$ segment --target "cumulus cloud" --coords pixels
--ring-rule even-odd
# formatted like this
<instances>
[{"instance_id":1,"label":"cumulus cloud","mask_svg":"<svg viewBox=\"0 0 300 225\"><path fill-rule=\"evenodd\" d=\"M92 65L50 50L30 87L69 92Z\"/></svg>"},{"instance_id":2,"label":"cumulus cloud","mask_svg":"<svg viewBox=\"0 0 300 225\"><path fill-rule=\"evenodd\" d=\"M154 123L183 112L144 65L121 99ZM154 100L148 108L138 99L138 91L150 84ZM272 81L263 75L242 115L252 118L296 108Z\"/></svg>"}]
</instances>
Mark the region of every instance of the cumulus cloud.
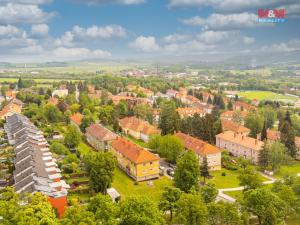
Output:
<instances>
[{"instance_id":1,"label":"cumulus cloud","mask_svg":"<svg viewBox=\"0 0 300 225\"><path fill-rule=\"evenodd\" d=\"M99 26L94 26L96 25L86 28L78 26L74 26L71 31L66 31L61 37L55 40L55 44L58 46L69 46L67 47L73 46L76 41L82 42L94 40L94 41L98 41L101 39L119 38L123 38L126 37L126 29L121 26L117 25L109 25L101 27Z\"/></svg>"},{"instance_id":2,"label":"cumulus cloud","mask_svg":"<svg viewBox=\"0 0 300 225\"><path fill-rule=\"evenodd\" d=\"M145 0L73 0L74 2L87 4L92 5L99 5L110 4L114 4L131 5L138 4L146 2Z\"/></svg>"},{"instance_id":3,"label":"cumulus cloud","mask_svg":"<svg viewBox=\"0 0 300 225\"><path fill-rule=\"evenodd\" d=\"M172 34L164 37L163 40L168 43L178 42L185 41L189 40L191 37L190 35L182 34L178 34L174 33L176 34Z\"/></svg>"},{"instance_id":4,"label":"cumulus cloud","mask_svg":"<svg viewBox=\"0 0 300 225\"><path fill-rule=\"evenodd\" d=\"M257 15L250 13L244 12L246 13L230 14L225 15L223 14L217 14L215 13L206 18L203 18L198 16L183 20L182 22L185 24L190 25L197 26L201 26L203 30L213 29L214 30L238 29L248 28L268 25L269 24L258 23L257 19Z\"/></svg>"},{"instance_id":5,"label":"cumulus cloud","mask_svg":"<svg viewBox=\"0 0 300 225\"><path fill-rule=\"evenodd\" d=\"M101 50L99 49L92 51L86 48L70 48L58 47L60 48L56 48L53 52L53 55L58 58L63 59L74 59L93 58L107 58L111 56L111 53L107 51Z\"/></svg>"},{"instance_id":6,"label":"cumulus cloud","mask_svg":"<svg viewBox=\"0 0 300 225\"><path fill-rule=\"evenodd\" d=\"M155 52L159 50L160 50L160 46L157 44L156 39L155 37L151 36L145 37L147 36L140 36L137 38L131 43L128 45L132 48L142 52Z\"/></svg>"},{"instance_id":7,"label":"cumulus cloud","mask_svg":"<svg viewBox=\"0 0 300 225\"><path fill-rule=\"evenodd\" d=\"M49 13L44 11L37 5L24 4L14 3L6 3L8 4L0 5L0 24L38 24L46 22L53 17L54 17L55 13Z\"/></svg>"},{"instance_id":8,"label":"cumulus cloud","mask_svg":"<svg viewBox=\"0 0 300 225\"><path fill-rule=\"evenodd\" d=\"M35 25L32 25L31 28L31 33L33 36L42 37L47 36L49 31L49 28L47 24L39 24Z\"/></svg>"},{"instance_id":9,"label":"cumulus cloud","mask_svg":"<svg viewBox=\"0 0 300 225\"><path fill-rule=\"evenodd\" d=\"M1 0L1 3L13 3L28 4L35 4L33 5L40 4L45 4L50 3L53 1L51 0Z\"/></svg>"},{"instance_id":10,"label":"cumulus cloud","mask_svg":"<svg viewBox=\"0 0 300 225\"><path fill-rule=\"evenodd\" d=\"M10 38L13 37L20 36L25 32L16 27L11 25L7 25L5 26L0 26L0 37Z\"/></svg>"},{"instance_id":11,"label":"cumulus cloud","mask_svg":"<svg viewBox=\"0 0 300 225\"><path fill-rule=\"evenodd\" d=\"M262 47L261 50L264 52L289 52L300 51L300 39L293 39L287 42L284 42L268 45Z\"/></svg>"}]
</instances>

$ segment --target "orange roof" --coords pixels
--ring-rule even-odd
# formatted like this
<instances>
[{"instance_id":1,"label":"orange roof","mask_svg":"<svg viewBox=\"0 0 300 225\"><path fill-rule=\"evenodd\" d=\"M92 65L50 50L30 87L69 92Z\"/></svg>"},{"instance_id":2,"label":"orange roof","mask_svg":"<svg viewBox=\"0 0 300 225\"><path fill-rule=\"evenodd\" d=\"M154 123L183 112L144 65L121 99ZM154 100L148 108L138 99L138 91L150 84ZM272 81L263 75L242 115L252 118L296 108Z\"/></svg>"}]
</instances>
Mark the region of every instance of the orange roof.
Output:
<instances>
[{"instance_id":1,"label":"orange roof","mask_svg":"<svg viewBox=\"0 0 300 225\"><path fill-rule=\"evenodd\" d=\"M252 110L257 109L255 107L244 102L238 101L236 103L235 101L235 106L238 107L242 107L246 110L251 110L254 109Z\"/></svg>"},{"instance_id":2,"label":"orange roof","mask_svg":"<svg viewBox=\"0 0 300 225\"><path fill-rule=\"evenodd\" d=\"M188 135L181 132L179 132L175 134L175 136L182 140L184 145L186 149L189 149L193 151L197 154L204 155L220 153L220 149L204 141L193 137Z\"/></svg>"},{"instance_id":3,"label":"orange roof","mask_svg":"<svg viewBox=\"0 0 300 225\"><path fill-rule=\"evenodd\" d=\"M247 128L239 124L229 120L223 119L221 119L221 120L223 131L227 131L228 130L239 133L245 133L250 132L250 129Z\"/></svg>"},{"instance_id":4,"label":"orange roof","mask_svg":"<svg viewBox=\"0 0 300 225\"><path fill-rule=\"evenodd\" d=\"M9 113L21 113L22 104L20 104L20 102L23 103L20 100L16 101L14 101L18 99L14 99L12 100L8 103L8 104L4 106L2 110L0 112L0 118L6 117L5 116Z\"/></svg>"},{"instance_id":5,"label":"orange roof","mask_svg":"<svg viewBox=\"0 0 300 225\"><path fill-rule=\"evenodd\" d=\"M146 121L139 119L135 117L126 117L120 120L120 126L124 129L128 129L143 133L144 134L150 135L153 134L160 134L160 130L158 129L154 126L150 124Z\"/></svg>"},{"instance_id":6,"label":"orange roof","mask_svg":"<svg viewBox=\"0 0 300 225\"><path fill-rule=\"evenodd\" d=\"M244 118L246 118L248 114L248 112L244 111L226 111L222 113L221 112L221 117L226 117L231 118L233 117L235 112L240 112L240 115Z\"/></svg>"},{"instance_id":7,"label":"orange roof","mask_svg":"<svg viewBox=\"0 0 300 225\"><path fill-rule=\"evenodd\" d=\"M6 90L5 96L8 97L12 98L16 98L16 91L12 90L8 90L7 92Z\"/></svg>"},{"instance_id":8,"label":"orange roof","mask_svg":"<svg viewBox=\"0 0 300 225\"><path fill-rule=\"evenodd\" d=\"M70 116L70 120L75 123L75 124L79 126L80 125L83 118L84 116L80 113L78 112Z\"/></svg>"},{"instance_id":9,"label":"orange roof","mask_svg":"<svg viewBox=\"0 0 300 225\"><path fill-rule=\"evenodd\" d=\"M244 146L244 147L259 151L261 150L264 144L265 143L261 141L254 138L249 137L242 134L239 134L232 131L226 131L216 135L216 137L238 145Z\"/></svg>"},{"instance_id":10,"label":"orange roof","mask_svg":"<svg viewBox=\"0 0 300 225\"><path fill-rule=\"evenodd\" d=\"M159 157L139 146L131 142L130 141L120 137L118 137L118 138L112 141L111 145L113 149L121 153L121 154L132 162L136 164L144 163L149 162L155 161L159 160Z\"/></svg>"},{"instance_id":11,"label":"orange roof","mask_svg":"<svg viewBox=\"0 0 300 225\"><path fill-rule=\"evenodd\" d=\"M117 135L106 128L99 124L91 124L86 130L86 134L89 134L97 139L101 141L109 141L113 140L117 138Z\"/></svg>"},{"instance_id":12,"label":"orange roof","mask_svg":"<svg viewBox=\"0 0 300 225\"><path fill-rule=\"evenodd\" d=\"M179 115L186 115L195 114L199 114L203 113L203 110L196 108L184 107L186 108L179 108L175 111L177 111Z\"/></svg>"},{"instance_id":13,"label":"orange roof","mask_svg":"<svg viewBox=\"0 0 300 225\"><path fill-rule=\"evenodd\" d=\"M280 139L280 131L276 131L268 129L267 132L267 139L275 141Z\"/></svg>"}]
</instances>

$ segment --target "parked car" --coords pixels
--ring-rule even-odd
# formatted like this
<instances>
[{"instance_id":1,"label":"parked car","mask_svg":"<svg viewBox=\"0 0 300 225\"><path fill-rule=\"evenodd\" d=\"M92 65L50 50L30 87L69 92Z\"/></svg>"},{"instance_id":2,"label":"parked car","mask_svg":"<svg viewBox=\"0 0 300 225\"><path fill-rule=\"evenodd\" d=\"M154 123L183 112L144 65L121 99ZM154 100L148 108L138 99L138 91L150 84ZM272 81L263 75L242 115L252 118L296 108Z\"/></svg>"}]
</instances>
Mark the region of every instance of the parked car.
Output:
<instances>
[{"instance_id":1,"label":"parked car","mask_svg":"<svg viewBox=\"0 0 300 225\"><path fill-rule=\"evenodd\" d=\"M173 169L172 168L168 168L166 171L169 176L173 177L175 173Z\"/></svg>"}]
</instances>

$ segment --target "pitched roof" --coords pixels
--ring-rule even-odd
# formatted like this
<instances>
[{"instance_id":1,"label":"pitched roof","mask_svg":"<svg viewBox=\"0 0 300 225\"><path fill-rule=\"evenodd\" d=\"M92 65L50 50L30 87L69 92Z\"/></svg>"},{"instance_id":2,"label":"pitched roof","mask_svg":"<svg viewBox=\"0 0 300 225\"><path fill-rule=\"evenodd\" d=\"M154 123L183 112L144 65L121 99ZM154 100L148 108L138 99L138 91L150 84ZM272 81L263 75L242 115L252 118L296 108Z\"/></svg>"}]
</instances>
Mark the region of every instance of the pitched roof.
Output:
<instances>
[{"instance_id":1,"label":"pitched roof","mask_svg":"<svg viewBox=\"0 0 300 225\"><path fill-rule=\"evenodd\" d=\"M226 111L222 113L221 112L221 117L228 117L232 118L234 115L234 113L239 112L240 112L241 117L245 118L246 116L247 118L248 112L246 111Z\"/></svg>"},{"instance_id":2,"label":"pitched roof","mask_svg":"<svg viewBox=\"0 0 300 225\"><path fill-rule=\"evenodd\" d=\"M175 134L175 136L182 140L183 143L186 149L189 149L195 152L196 154L205 155L219 153L220 151L220 149L204 141L193 137L188 135L181 132L179 132Z\"/></svg>"},{"instance_id":3,"label":"pitched roof","mask_svg":"<svg viewBox=\"0 0 300 225\"><path fill-rule=\"evenodd\" d=\"M54 97L50 97L48 100L48 104L55 105L57 105L59 100L57 99L59 98Z\"/></svg>"},{"instance_id":4,"label":"pitched roof","mask_svg":"<svg viewBox=\"0 0 300 225\"><path fill-rule=\"evenodd\" d=\"M84 116L80 113L78 112L70 116L70 120L75 123L75 124L79 126L81 123Z\"/></svg>"},{"instance_id":5,"label":"pitched roof","mask_svg":"<svg viewBox=\"0 0 300 225\"><path fill-rule=\"evenodd\" d=\"M139 119L135 117L126 117L120 120L120 126L124 129L129 129L149 135L154 134L160 134L160 130L158 129L154 126L150 124L146 121Z\"/></svg>"},{"instance_id":6,"label":"pitched roof","mask_svg":"<svg viewBox=\"0 0 300 225\"><path fill-rule=\"evenodd\" d=\"M268 129L267 132L267 139L275 141L280 139L280 131L276 131Z\"/></svg>"},{"instance_id":7,"label":"pitched roof","mask_svg":"<svg viewBox=\"0 0 300 225\"><path fill-rule=\"evenodd\" d=\"M184 107L186 108L179 108L175 111L177 111L179 115L186 115L195 114L199 114L203 113L203 110L202 110L198 108Z\"/></svg>"},{"instance_id":8,"label":"pitched roof","mask_svg":"<svg viewBox=\"0 0 300 225\"><path fill-rule=\"evenodd\" d=\"M116 138L118 139L113 140L111 144L112 148L119 152L125 157L136 164L150 162L159 160L159 157L139 146L121 137Z\"/></svg>"},{"instance_id":9,"label":"pitched roof","mask_svg":"<svg viewBox=\"0 0 300 225\"><path fill-rule=\"evenodd\" d=\"M230 142L239 145L255 150L260 151L262 148L264 144L265 143L261 141L254 138L249 137L242 134L239 134L232 131L225 131L215 136L219 138Z\"/></svg>"},{"instance_id":10,"label":"pitched roof","mask_svg":"<svg viewBox=\"0 0 300 225\"><path fill-rule=\"evenodd\" d=\"M245 133L250 132L250 129L247 128L239 124L229 120L223 119L221 119L221 120L223 131L227 131L228 130L239 133Z\"/></svg>"},{"instance_id":11,"label":"pitched roof","mask_svg":"<svg viewBox=\"0 0 300 225\"><path fill-rule=\"evenodd\" d=\"M235 106L242 107L246 110L257 109L255 107L251 105L241 101L236 101L235 104Z\"/></svg>"},{"instance_id":12,"label":"pitched roof","mask_svg":"<svg viewBox=\"0 0 300 225\"><path fill-rule=\"evenodd\" d=\"M109 141L113 140L117 138L117 135L111 131L104 127L100 124L91 124L86 130L86 134L88 134L94 137L100 141Z\"/></svg>"}]
</instances>

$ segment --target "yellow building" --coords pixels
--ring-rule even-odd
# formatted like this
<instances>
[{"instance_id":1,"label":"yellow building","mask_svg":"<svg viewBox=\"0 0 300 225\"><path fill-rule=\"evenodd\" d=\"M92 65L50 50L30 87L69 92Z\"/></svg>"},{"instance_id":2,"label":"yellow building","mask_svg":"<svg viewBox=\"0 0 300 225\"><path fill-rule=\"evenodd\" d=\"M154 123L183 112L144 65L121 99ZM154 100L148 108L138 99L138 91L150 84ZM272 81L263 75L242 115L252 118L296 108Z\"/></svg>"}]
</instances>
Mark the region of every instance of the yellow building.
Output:
<instances>
[{"instance_id":1,"label":"yellow building","mask_svg":"<svg viewBox=\"0 0 300 225\"><path fill-rule=\"evenodd\" d=\"M111 149L112 153L116 156L118 163L119 167L131 177L137 181L141 181L158 178L159 176L159 157L139 146L123 138L119 137L111 142Z\"/></svg>"}]
</instances>

